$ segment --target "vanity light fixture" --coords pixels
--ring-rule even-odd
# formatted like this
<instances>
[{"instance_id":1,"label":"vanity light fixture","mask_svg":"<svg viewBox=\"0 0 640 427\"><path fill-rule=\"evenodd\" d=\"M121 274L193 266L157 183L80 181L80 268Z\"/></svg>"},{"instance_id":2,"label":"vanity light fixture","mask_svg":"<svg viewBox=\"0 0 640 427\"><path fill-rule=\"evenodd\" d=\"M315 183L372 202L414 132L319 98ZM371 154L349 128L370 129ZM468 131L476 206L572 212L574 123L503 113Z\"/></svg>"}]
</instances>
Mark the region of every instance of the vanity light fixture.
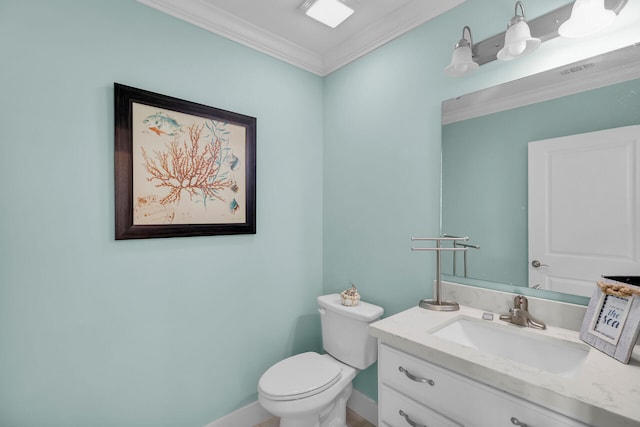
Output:
<instances>
[{"instance_id":1,"label":"vanity light fixture","mask_svg":"<svg viewBox=\"0 0 640 427\"><path fill-rule=\"evenodd\" d=\"M516 4L516 14L506 31L475 43L471 43L471 33L469 29L469 38L465 40L465 33L463 29L463 38L456 47L467 44L472 53L468 55L462 51L454 54L451 64L445 68L446 75L459 76L470 73L481 65L491 62L497 59L514 59L516 55L507 55L506 51L497 56L499 51L504 51L504 47L508 46L512 40L528 41L532 32L542 43L560 36L575 37L591 34L583 30L571 32L575 26L573 19L586 16L585 21L592 24L598 23L594 30L600 30L624 9L629 0L576 0L575 2L566 4L539 17L526 21L524 14L524 8L519 0ZM523 38L508 36L509 31L518 27L516 21L520 20L531 29ZM530 52L527 46L519 56ZM522 9L522 15L518 15L518 3ZM466 59L461 59L463 52ZM517 47L522 45L515 44L517 53Z\"/></svg>"},{"instance_id":2,"label":"vanity light fixture","mask_svg":"<svg viewBox=\"0 0 640 427\"><path fill-rule=\"evenodd\" d=\"M616 16L615 12L605 8L604 0L576 0L573 6L570 18L559 26L558 32L560 36L570 38L575 38L587 36L601 31L612 23Z\"/></svg>"},{"instance_id":3,"label":"vanity light fixture","mask_svg":"<svg viewBox=\"0 0 640 427\"><path fill-rule=\"evenodd\" d=\"M471 31L469 27L465 26L462 33L462 37L456 45L452 56L451 63L443 70L447 75L456 77L468 74L476 70L479 66L479 64L473 60L472 53L472 49L473 45ZM468 40L465 36L465 31L468 32Z\"/></svg>"},{"instance_id":4,"label":"vanity light fixture","mask_svg":"<svg viewBox=\"0 0 640 427\"><path fill-rule=\"evenodd\" d=\"M339 0L308 0L300 6L305 10L305 14L310 17L332 28L335 28L353 14L354 10L341 1Z\"/></svg>"},{"instance_id":5,"label":"vanity light fixture","mask_svg":"<svg viewBox=\"0 0 640 427\"><path fill-rule=\"evenodd\" d=\"M530 29L526 21L524 7L522 1L517 1L515 7L515 15L510 21L505 36L504 46L497 54L498 60L511 60L528 54L534 51L540 46L541 40L531 36ZM518 7L520 7L521 15L518 14Z\"/></svg>"}]
</instances>

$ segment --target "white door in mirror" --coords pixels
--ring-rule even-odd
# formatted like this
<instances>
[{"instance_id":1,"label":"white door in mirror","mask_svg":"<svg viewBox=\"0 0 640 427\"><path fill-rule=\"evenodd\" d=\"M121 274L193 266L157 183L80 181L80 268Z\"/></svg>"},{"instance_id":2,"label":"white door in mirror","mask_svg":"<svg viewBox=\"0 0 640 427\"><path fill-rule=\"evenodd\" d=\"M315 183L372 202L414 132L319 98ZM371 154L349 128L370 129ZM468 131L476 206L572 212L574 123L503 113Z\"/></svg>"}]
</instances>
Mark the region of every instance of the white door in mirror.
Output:
<instances>
[{"instance_id":1,"label":"white door in mirror","mask_svg":"<svg viewBox=\"0 0 640 427\"><path fill-rule=\"evenodd\" d=\"M528 149L529 191L529 282L532 287L585 296L591 296L595 283L603 275L633 275L640 271L640 125L531 142Z\"/></svg>"}]
</instances>

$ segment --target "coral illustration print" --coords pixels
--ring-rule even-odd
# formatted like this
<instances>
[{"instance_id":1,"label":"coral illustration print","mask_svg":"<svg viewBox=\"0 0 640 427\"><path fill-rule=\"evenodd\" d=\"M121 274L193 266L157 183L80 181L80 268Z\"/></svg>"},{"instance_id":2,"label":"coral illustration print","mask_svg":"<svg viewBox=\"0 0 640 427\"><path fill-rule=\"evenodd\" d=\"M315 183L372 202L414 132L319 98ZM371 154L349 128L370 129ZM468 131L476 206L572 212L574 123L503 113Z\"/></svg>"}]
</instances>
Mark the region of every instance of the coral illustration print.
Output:
<instances>
[{"instance_id":1,"label":"coral illustration print","mask_svg":"<svg viewBox=\"0 0 640 427\"><path fill-rule=\"evenodd\" d=\"M245 202L245 177L243 161L245 150L245 128L228 123L173 111L159 111L154 107L133 103L133 130L134 136L133 161L141 167L134 168L133 186L134 206L134 225L175 224L242 223L245 219L242 207Z\"/></svg>"}]
</instances>

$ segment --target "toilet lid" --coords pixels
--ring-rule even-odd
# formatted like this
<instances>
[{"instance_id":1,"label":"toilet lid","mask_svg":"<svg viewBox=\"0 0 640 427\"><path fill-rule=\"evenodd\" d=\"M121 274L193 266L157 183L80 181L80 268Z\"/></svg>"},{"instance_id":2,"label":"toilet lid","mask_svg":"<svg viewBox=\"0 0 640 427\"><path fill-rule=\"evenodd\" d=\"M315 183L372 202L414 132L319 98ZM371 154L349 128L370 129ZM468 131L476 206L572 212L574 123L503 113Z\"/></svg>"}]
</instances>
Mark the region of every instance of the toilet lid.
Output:
<instances>
[{"instance_id":1,"label":"toilet lid","mask_svg":"<svg viewBox=\"0 0 640 427\"><path fill-rule=\"evenodd\" d=\"M312 396L325 390L337 382L341 375L341 367L337 364L315 352L307 352L290 357L275 364L264 373L259 381L258 387L260 392L266 397L272 400L292 400Z\"/></svg>"}]
</instances>

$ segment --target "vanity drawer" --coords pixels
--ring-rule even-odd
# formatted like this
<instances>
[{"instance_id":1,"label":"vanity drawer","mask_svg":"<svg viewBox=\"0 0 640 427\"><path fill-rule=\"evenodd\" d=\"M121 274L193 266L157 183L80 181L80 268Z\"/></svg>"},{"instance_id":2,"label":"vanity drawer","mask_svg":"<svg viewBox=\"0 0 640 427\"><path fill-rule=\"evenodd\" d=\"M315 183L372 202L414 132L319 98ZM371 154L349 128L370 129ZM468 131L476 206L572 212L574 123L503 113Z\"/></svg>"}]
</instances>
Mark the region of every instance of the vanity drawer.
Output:
<instances>
[{"instance_id":1,"label":"vanity drawer","mask_svg":"<svg viewBox=\"0 0 640 427\"><path fill-rule=\"evenodd\" d=\"M535 404L498 390L484 386L486 403L496 409L490 412L486 425L498 427L511 427L520 425L530 427L590 427L585 424Z\"/></svg>"},{"instance_id":2,"label":"vanity drawer","mask_svg":"<svg viewBox=\"0 0 640 427\"><path fill-rule=\"evenodd\" d=\"M422 360L382 344L379 347L379 382L386 385L444 415L470 425L477 415L487 410L483 402L477 400L476 391L468 380Z\"/></svg>"},{"instance_id":3,"label":"vanity drawer","mask_svg":"<svg viewBox=\"0 0 640 427\"><path fill-rule=\"evenodd\" d=\"M382 385L380 388L380 400L382 403L382 407L380 415L382 421L382 425L386 425L396 427L409 427L413 426L420 427L462 427L462 425L426 407L421 405L387 386Z\"/></svg>"},{"instance_id":4,"label":"vanity drawer","mask_svg":"<svg viewBox=\"0 0 640 427\"><path fill-rule=\"evenodd\" d=\"M460 375L382 344L379 347L379 373L380 393L384 394L389 387L401 393L407 401L412 399L414 404L424 405L437 414L447 419L455 420L466 427L511 427L520 425L530 427L589 427L576 420L499 390ZM381 399L381 415L388 413L386 400ZM385 420L394 427L399 427L404 424Z\"/></svg>"}]
</instances>

